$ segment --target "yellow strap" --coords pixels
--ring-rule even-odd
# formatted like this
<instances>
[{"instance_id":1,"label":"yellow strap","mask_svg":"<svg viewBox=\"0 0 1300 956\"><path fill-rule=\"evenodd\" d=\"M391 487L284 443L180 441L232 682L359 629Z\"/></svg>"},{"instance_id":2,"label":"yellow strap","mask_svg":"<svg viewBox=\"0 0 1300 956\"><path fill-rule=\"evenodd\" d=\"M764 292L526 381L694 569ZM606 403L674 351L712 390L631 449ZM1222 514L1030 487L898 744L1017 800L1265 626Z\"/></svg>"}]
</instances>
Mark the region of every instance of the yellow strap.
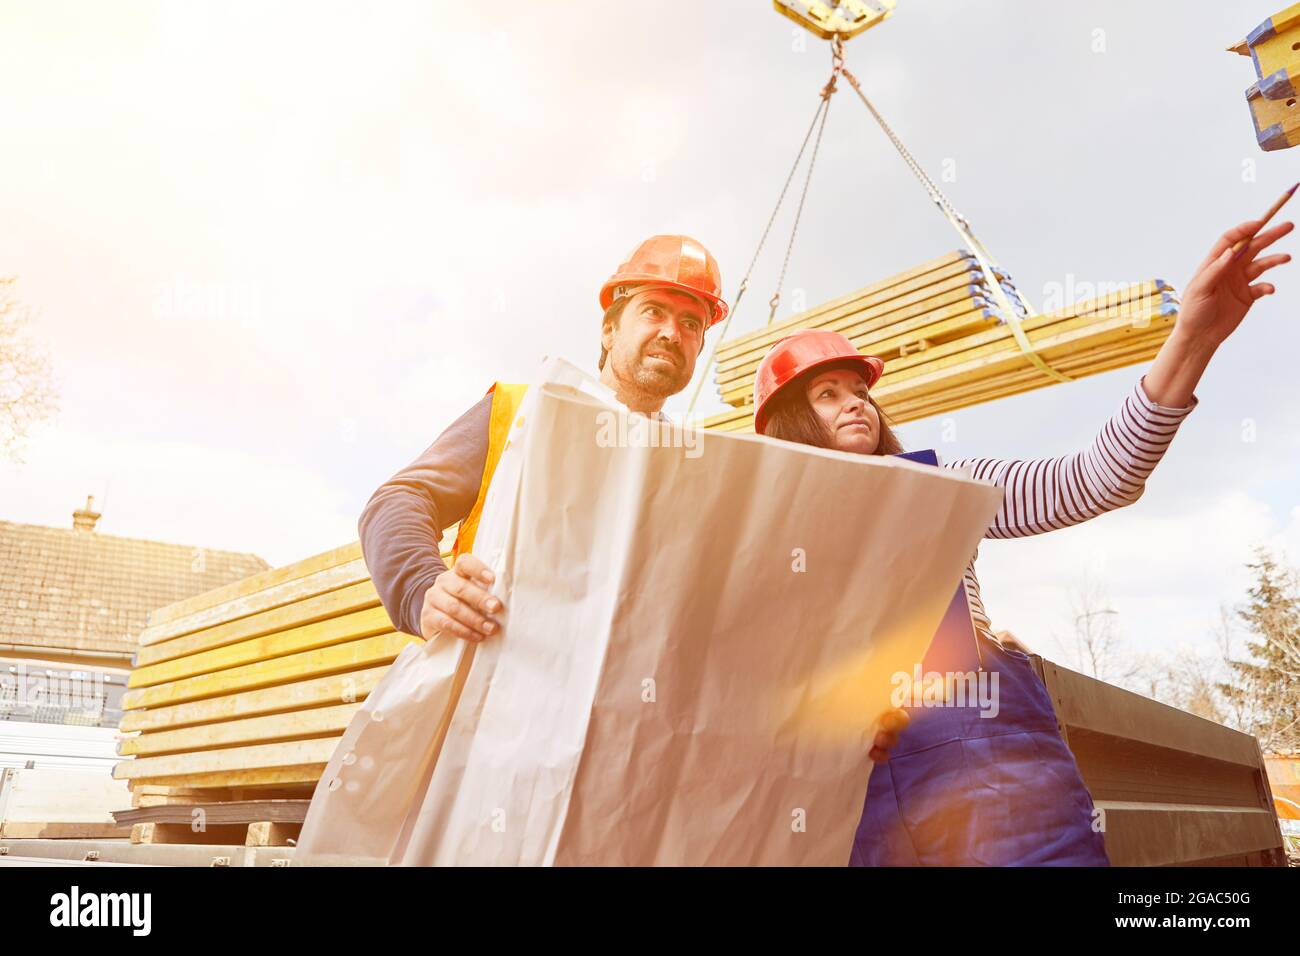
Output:
<instances>
[{"instance_id":1,"label":"yellow strap","mask_svg":"<svg viewBox=\"0 0 1300 956\"><path fill-rule=\"evenodd\" d=\"M494 473L502 453L508 444L510 432L515 420L517 411L528 389L527 385L498 383L488 390L492 397L488 436L488 449L478 495L470 512L460 523L453 551L453 562L459 554L472 551L483 508Z\"/></svg>"}]
</instances>

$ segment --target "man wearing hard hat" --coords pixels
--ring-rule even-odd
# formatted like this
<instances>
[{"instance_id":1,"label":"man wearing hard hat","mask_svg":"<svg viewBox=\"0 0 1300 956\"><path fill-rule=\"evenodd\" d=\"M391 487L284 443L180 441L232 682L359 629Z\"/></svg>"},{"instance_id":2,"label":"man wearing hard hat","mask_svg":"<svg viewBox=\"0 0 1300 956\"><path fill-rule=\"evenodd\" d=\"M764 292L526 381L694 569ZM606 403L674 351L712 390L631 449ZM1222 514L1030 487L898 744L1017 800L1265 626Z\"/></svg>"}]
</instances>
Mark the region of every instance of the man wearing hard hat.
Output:
<instances>
[{"instance_id":1,"label":"man wearing hard hat","mask_svg":"<svg viewBox=\"0 0 1300 956\"><path fill-rule=\"evenodd\" d=\"M358 523L365 561L385 609L397 629L429 639L442 632L478 642L500 630L497 616L505 610L500 600L488 593L494 579L491 570L471 552L489 485L526 386L496 383L478 403L456 421L416 460L383 484L371 497ZM690 383L708 328L724 319L729 308L722 298L720 272L714 257L698 242L686 236L656 236L642 242L601 288L600 379L628 409L648 415L659 414L665 401ZM869 756L876 761L885 760L907 718L901 710L884 714ZM439 556L443 530L460 522L450 570Z\"/></svg>"},{"instance_id":2,"label":"man wearing hard hat","mask_svg":"<svg viewBox=\"0 0 1300 956\"><path fill-rule=\"evenodd\" d=\"M500 630L496 617L505 608L488 590L494 578L489 568L471 553L482 507L508 432L527 386L496 383L479 402L445 430L421 456L386 482L372 495L358 523L365 561L385 609L398 629L428 639L441 632L477 642ZM644 240L601 288L600 379L628 409L648 415L659 414L665 401L689 384L708 328L727 316L717 261L700 243L688 237L663 235ZM440 558L440 542L444 529L460 522L451 570Z\"/></svg>"}]
</instances>

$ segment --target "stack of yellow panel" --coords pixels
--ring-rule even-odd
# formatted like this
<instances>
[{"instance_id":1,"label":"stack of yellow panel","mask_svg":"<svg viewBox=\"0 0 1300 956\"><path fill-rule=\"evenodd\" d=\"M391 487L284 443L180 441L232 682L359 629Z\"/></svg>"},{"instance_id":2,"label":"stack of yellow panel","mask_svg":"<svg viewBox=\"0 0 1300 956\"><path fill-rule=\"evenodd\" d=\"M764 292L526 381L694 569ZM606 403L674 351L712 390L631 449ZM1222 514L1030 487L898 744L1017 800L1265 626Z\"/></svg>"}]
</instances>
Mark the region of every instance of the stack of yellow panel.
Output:
<instances>
[{"instance_id":1,"label":"stack of yellow panel","mask_svg":"<svg viewBox=\"0 0 1300 956\"><path fill-rule=\"evenodd\" d=\"M970 282L971 263L962 253L955 253L866 288L780 324L739 337L720 347L718 378L723 399L736 408L706 420L703 427L731 431L752 430L753 376L764 353L781 337L800 328L824 328L843 332L862 352L886 359L885 374L872 392L893 421L900 423L1043 387L1057 381L1032 364L1019 347L1011 329L987 303L987 288ZM1172 329L1178 302L1167 282L1152 280L1123 287L1110 294L1050 313L1024 318L1021 325L1036 353L1063 374L1075 379L1151 359ZM1014 305L1021 304L1008 290Z\"/></svg>"},{"instance_id":2,"label":"stack of yellow panel","mask_svg":"<svg viewBox=\"0 0 1300 956\"><path fill-rule=\"evenodd\" d=\"M395 631L372 585L357 542L285 567L270 570L156 611L140 637L140 646L124 698L119 753L127 758L114 767L114 777L126 779L139 798L137 805L176 801L192 803L209 793L214 801L266 794L268 789L308 795L353 714L403 647L418 639Z\"/></svg>"},{"instance_id":3,"label":"stack of yellow panel","mask_svg":"<svg viewBox=\"0 0 1300 956\"><path fill-rule=\"evenodd\" d=\"M991 305L992 297L979 266L967 252L954 252L883 280L816 307L793 318L723 343L718 350L716 380L724 401L733 405L743 404L752 395L753 379L759 363L773 343L791 332L809 327L841 332L862 351L885 358L905 356L997 326L998 317Z\"/></svg>"}]
</instances>

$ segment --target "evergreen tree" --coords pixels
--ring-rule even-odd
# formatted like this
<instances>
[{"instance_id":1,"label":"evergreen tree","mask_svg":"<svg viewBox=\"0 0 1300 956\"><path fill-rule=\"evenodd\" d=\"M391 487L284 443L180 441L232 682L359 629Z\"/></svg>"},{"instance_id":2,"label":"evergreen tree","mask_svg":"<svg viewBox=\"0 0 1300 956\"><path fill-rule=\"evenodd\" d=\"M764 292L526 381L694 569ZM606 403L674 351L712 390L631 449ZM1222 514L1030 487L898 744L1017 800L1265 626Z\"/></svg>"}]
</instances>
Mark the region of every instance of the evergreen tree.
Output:
<instances>
[{"instance_id":1,"label":"evergreen tree","mask_svg":"<svg viewBox=\"0 0 1300 956\"><path fill-rule=\"evenodd\" d=\"M1254 573L1255 584L1248 592L1249 602L1237 611L1255 639L1246 642L1251 660L1229 660L1234 680L1220 686L1221 693L1242 713L1249 715L1247 730L1255 734L1266 753L1300 750L1300 585L1295 571L1281 565L1271 553L1262 548L1256 550L1256 561L1246 566Z\"/></svg>"}]
</instances>

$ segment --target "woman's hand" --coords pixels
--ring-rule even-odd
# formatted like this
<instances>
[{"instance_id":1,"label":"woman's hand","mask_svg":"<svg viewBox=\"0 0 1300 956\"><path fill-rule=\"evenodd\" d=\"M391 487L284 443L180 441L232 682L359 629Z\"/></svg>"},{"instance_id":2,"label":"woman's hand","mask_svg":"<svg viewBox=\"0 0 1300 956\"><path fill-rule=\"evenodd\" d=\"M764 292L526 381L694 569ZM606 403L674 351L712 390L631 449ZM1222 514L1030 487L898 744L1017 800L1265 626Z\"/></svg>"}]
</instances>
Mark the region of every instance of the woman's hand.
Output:
<instances>
[{"instance_id":1,"label":"woman's hand","mask_svg":"<svg viewBox=\"0 0 1300 956\"><path fill-rule=\"evenodd\" d=\"M1259 258L1259 253L1293 230L1294 224L1288 221L1260 232L1263 220L1243 223L1229 230L1219 238L1186 287L1175 330L1218 346L1236 330L1255 301L1277 291L1271 282L1254 282L1267 271L1291 260L1290 254L1276 254ZM1233 247L1242 240L1250 240L1239 250L1234 252Z\"/></svg>"},{"instance_id":2,"label":"woman's hand","mask_svg":"<svg viewBox=\"0 0 1300 956\"><path fill-rule=\"evenodd\" d=\"M1186 286L1173 331L1161 348L1143 383L1146 393L1156 404L1180 409L1190 404L1196 385L1217 348L1237 329L1252 306L1258 299L1277 292L1273 283L1256 281L1268 270L1290 261L1290 254L1277 254L1260 257L1260 253L1294 229L1291 221L1264 230L1265 220L1253 220L1229 229L1219 238ZM1283 198L1283 203L1296 191L1294 186ZM1237 243L1245 243L1235 252Z\"/></svg>"},{"instance_id":3,"label":"woman's hand","mask_svg":"<svg viewBox=\"0 0 1300 956\"><path fill-rule=\"evenodd\" d=\"M880 728L875 737L869 755L873 762L882 763L888 760L890 750L898 744L898 734L908 726L910 718L906 711L899 709L891 709L882 714L879 720Z\"/></svg>"}]
</instances>

